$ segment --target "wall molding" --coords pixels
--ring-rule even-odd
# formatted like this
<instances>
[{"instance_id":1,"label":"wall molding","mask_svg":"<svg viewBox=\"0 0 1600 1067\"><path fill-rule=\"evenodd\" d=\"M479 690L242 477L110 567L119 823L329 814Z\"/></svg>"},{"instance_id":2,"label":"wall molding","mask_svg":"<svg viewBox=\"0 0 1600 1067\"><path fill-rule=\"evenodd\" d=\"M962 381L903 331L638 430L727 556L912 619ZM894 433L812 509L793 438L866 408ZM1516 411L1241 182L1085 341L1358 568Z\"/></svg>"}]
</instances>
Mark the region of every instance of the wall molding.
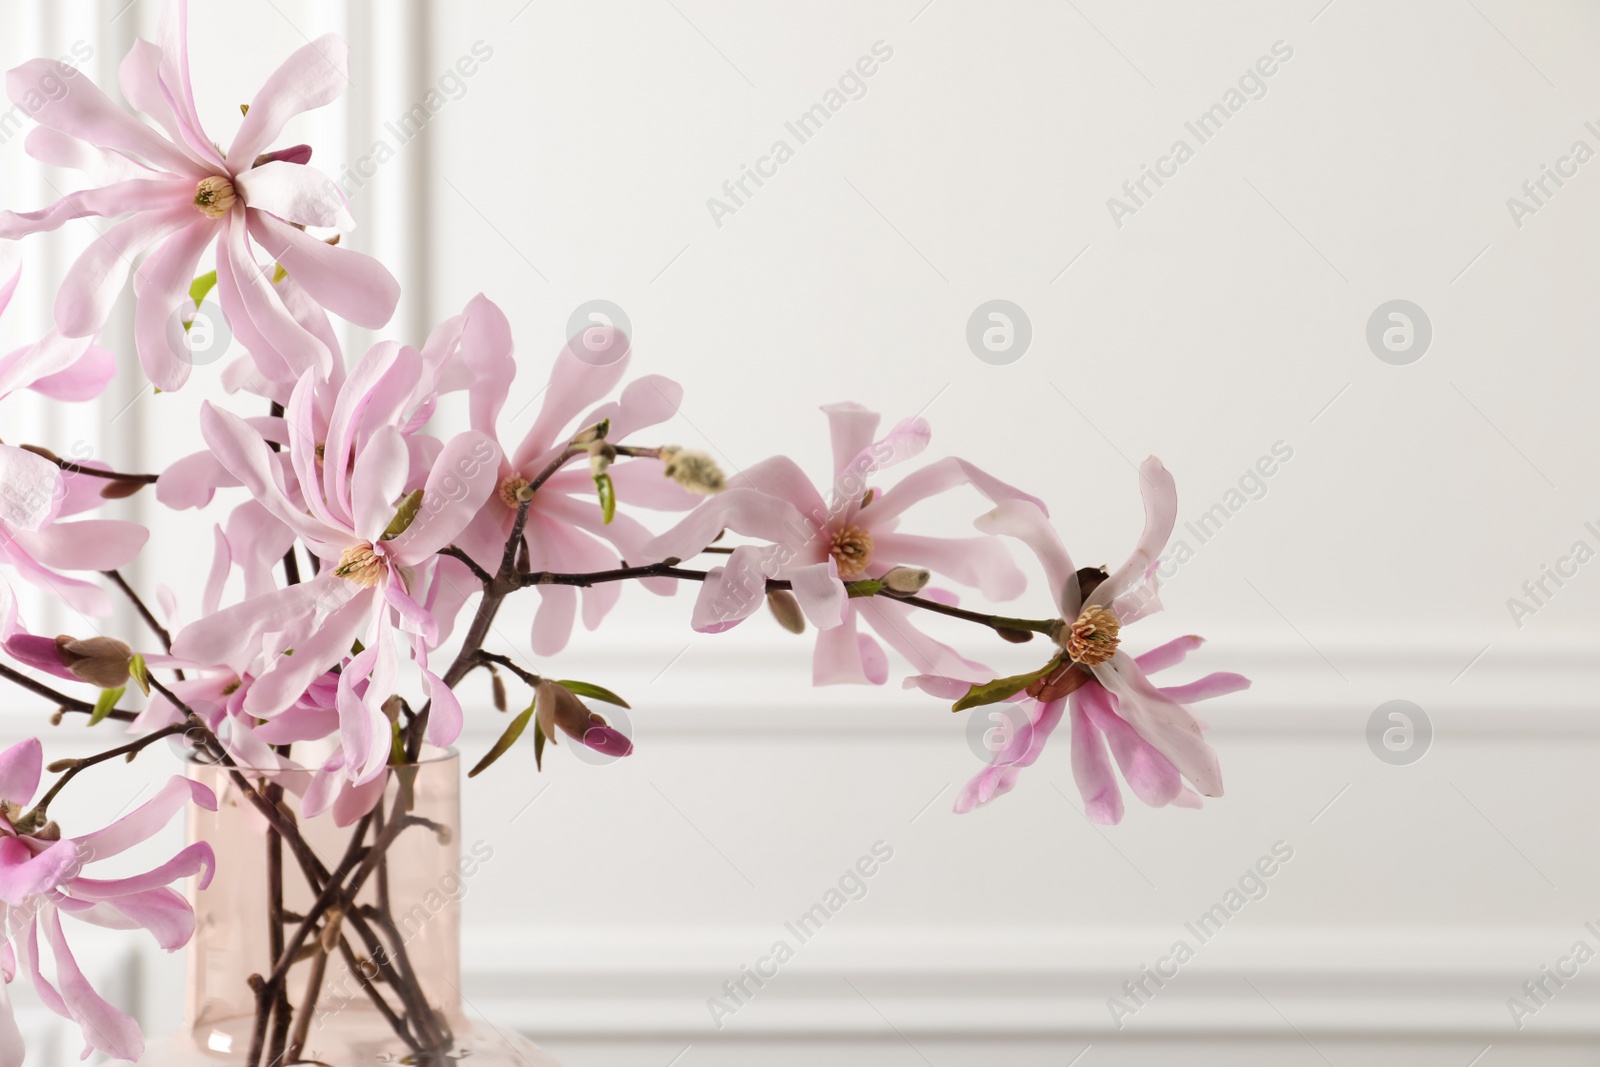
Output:
<instances>
[{"instance_id":1,"label":"wall molding","mask_svg":"<svg viewBox=\"0 0 1600 1067\"><path fill-rule=\"evenodd\" d=\"M1414 1036L1477 1035L1489 1042L1518 1034L1505 1001L1573 941L1584 931L1555 928L1493 934L1477 929L1260 932L1225 928L1118 1029L1106 1002L1130 979L1184 935L1181 926L1080 934L1034 929L912 929L870 932L824 929L723 1024L728 1037L859 1037L889 1032L884 1017L906 1034L960 1038L1283 1034L1285 1017L1306 1034ZM464 989L473 1007L495 1021L547 1039L707 1038L719 1033L706 1002L782 935L782 929L706 929L568 931L559 936L511 930L467 937ZM1600 990L1591 982L1571 981L1534 1016L1524 1019L1526 1037L1600 1036Z\"/></svg>"},{"instance_id":2,"label":"wall molding","mask_svg":"<svg viewBox=\"0 0 1600 1067\"><path fill-rule=\"evenodd\" d=\"M1369 638L1319 640L1316 650L1299 641L1234 638L1213 640L1171 676L1188 680L1211 670L1233 670L1254 680L1249 691L1204 704L1198 709L1216 736L1313 737L1359 735L1376 705L1400 697L1422 705L1436 726L1460 737L1600 736L1600 636L1568 635L1542 644L1426 640L1374 641ZM872 691L846 686L815 688L810 686L810 641L743 640L740 634L702 635L687 633L664 642L658 635L614 634L607 645L628 650L625 665L614 654L579 643L555 659L563 676L599 680L618 688L634 706L634 723L656 734L778 735L851 734L944 734L961 729L952 716L930 714L934 698L899 687L904 665L893 665L889 683ZM498 735L497 719L481 714L467 716L468 738ZM462 696L469 706L486 696L469 683Z\"/></svg>"}]
</instances>

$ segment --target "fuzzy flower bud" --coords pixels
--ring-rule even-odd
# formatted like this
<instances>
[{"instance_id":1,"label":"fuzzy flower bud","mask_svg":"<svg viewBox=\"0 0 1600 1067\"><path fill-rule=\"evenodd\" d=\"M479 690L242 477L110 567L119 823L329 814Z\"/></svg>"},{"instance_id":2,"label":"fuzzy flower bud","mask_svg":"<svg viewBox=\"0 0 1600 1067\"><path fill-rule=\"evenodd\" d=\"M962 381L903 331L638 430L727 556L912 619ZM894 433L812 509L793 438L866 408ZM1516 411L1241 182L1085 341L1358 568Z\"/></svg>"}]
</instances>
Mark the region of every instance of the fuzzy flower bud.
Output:
<instances>
[{"instance_id":1,"label":"fuzzy flower bud","mask_svg":"<svg viewBox=\"0 0 1600 1067\"><path fill-rule=\"evenodd\" d=\"M880 579L888 589L898 594L909 595L917 593L927 585L932 576L927 569L902 566L895 566L884 574Z\"/></svg>"},{"instance_id":2,"label":"fuzzy flower bud","mask_svg":"<svg viewBox=\"0 0 1600 1067\"><path fill-rule=\"evenodd\" d=\"M777 589L766 593L767 605L772 615L785 630L797 635L806 632L806 619L797 599L787 590Z\"/></svg>"},{"instance_id":3,"label":"fuzzy flower bud","mask_svg":"<svg viewBox=\"0 0 1600 1067\"><path fill-rule=\"evenodd\" d=\"M541 730L551 743L556 742L556 727L580 743L596 751L613 756L627 756L634 749L631 740L608 724L604 718L593 711L571 691L553 681L541 681L536 688L536 714Z\"/></svg>"},{"instance_id":4,"label":"fuzzy flower bud","mask_svg":"<svg viewBox=\"0 0 1600 1067\"><path fill-rule=\"evenodd\" d=\"M586 448L605 439L609 432L609 418L584 429L575 434L569 443L575 448Z\"/></svg>"},{"instance_id":5,"label":"fuzzy flower bud","mask_svg":"<svg viewBox=\"0 0 1600 1067\"><path fill-rule=\"evenodd\" d=\"M86 639L77 639L67 635L57 636L55 643L57 653L66 669L79 680L104 689L114 689L126 685L130 678L130 664L134 653L128 644L116 639L102 636Z\"/></svg>"},{"instance_id":6,"label":"fuzzy flower bud","mask_svg":"<svg viewBox=\"0 0 1600 1067\"><path fill-rule=\"evenodd\" d=\"M603 441L597 441L588 445L588 456L592 475L596 477L605 473L615 460L618 452L615 447Z\"/></svg>"},{"instance_id":7,"label":"fuzzy flower bud","mask_svg":"<svg viewBox=\"0 0 1600 1067\"><path fill-rule=\"evenodd\" d=\"M705 495L712 495L722 491L726 486L725 476L712 458L704 452L682 449L676 446L667 446L660 450L664 475L689 491Z\"/></svg>"}]
</instances>

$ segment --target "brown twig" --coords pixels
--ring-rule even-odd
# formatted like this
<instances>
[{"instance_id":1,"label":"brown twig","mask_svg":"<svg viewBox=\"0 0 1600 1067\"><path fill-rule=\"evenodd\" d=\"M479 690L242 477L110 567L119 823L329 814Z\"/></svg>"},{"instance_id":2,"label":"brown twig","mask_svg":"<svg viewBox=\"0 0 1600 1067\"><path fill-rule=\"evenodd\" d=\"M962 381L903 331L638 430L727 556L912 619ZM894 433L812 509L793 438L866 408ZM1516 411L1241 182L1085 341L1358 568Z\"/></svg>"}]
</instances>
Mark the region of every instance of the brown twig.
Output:
<instances>
[{"instance_id":1,"label":"brown twig","mask_svg":"<svg viewBox=\"0 0 1600 1067\"><path fill-rule=\"evenodd\" d=\"M117 569L102 572L129 600L141 618L158 637L166 651L170 653L172 646L172 638L170 632L164 627L144 601L121 574ZM183 678L180 671L178 678Z\"/></svg>"},{"instance_id":2,"label":"brown twig","mask_svg":"<svg viewBox=\"0 0 1600 1067\"><path fill-rule=\"evenodd\" d=\"M96 710L93 703L69 696L5 665L0 663L0 677L12 682L20 687L49 699L57 704L62 711L91 714ZM117 721L130 722L138 717L135 712L115 708L106 716Z\"/></svg>"},{"instance_id":3,"label":"brown twig","mask_svg":"<svg viewBox=\"0 0 1600 1067\"><path fill-rule=\"evenodd\" d=\"M138 752L161 739L185 731L187 724L180 723L168 726L123 745L91 756L76 759L64 771L61 776L39 800L31 810L17 820L18 832L27 832L24 828L42 826L46 820L49 805L69 782L90 767Z\"/></svg>"}]
</instances>

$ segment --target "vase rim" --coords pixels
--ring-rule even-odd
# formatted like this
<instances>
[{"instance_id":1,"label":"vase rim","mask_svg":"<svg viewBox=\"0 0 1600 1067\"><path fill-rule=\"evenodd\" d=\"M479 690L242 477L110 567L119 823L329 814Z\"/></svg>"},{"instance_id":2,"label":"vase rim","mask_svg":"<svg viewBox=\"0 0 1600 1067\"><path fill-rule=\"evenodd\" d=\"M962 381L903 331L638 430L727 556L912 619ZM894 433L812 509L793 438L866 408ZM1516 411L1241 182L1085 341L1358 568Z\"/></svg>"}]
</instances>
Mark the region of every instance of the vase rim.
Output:
<instances>
[{"instance_id":1,"label":"vase rim","mask_svg":"<svg viewBox=\"0 0 1600 1067\"><path fill-rule=\"evenodd\" d=\"M424 751L417 760L401 764L386 764L387 769L412 768L460 761L460 751L454 746L441 747L425 744ZM319 767L308 766L266 768L250 766L240 763L235 768L247 775L297 773L315 774ZM191 749L185 755L186 762L200 766L220 766L217 761L207 758L200 758L196 750Z\"/></svg>"}]
</instances>

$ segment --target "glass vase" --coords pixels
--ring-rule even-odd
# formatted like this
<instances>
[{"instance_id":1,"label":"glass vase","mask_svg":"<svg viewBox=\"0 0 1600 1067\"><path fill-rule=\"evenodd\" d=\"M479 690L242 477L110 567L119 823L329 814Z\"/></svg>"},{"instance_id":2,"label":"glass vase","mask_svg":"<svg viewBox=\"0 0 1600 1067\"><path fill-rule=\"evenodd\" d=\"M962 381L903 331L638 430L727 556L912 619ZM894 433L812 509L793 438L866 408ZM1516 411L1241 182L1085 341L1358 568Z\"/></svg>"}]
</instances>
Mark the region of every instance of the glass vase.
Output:
<instances>
[{"instance_id":1,"label":"glass vase","mask_svg":"<svg viewBox=\"0 0 1600 1067\"><path fill-rule=\"evenodd\" d=\"M389 769L381 802L366 817L340 829L328 813L311 820L298 819L299 797L310 782L310 772L277 772L270 780L246 769L251 784L270 785L296 819L309 849L327 871L348 870L345 886L366 870L352 908L328 904L317 914L319 897L294 850L273 840L266 820L222 767L193 761L188 775L215 791L219 810L191 809L189 839L209 841L219 862L210 888L192 895L198 925L187 955L187 1019L177 1035L149 1045L140 1065L248 1065L255 1050L259 1065L304 1063L346 1067L411 1064L427 1067L467 1060L474 1067L557 1067L554 1061L520 1035L467 1017L460 988L460 899L483 858L460 846L460 761L454 752L441 752L410 766ZM258 976L270 976L303 925L307 930L300 957L289 967L272 1017L258 1011ZM365 852L377 849L383 861L368 864ZM274 907L275 887L281 887L281 905Z\"/></svg>"}]
</instances>

